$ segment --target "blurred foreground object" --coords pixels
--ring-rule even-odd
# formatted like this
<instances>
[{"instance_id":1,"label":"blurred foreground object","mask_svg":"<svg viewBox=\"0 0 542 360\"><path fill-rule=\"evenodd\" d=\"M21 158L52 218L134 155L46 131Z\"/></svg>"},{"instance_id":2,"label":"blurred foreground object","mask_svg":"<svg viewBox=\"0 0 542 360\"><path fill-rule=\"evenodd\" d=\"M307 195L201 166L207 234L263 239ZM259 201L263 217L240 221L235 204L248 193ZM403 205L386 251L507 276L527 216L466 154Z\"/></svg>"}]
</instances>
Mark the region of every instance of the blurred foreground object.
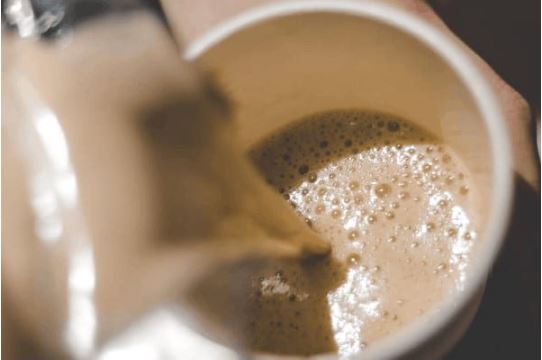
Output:
<instances>
[{"instance_id":1,"label":"blurred foreground object","mask_svg":"<svg viewBox=\"0 0 542 360\"><path fill-rule=\"evenodd\" d=\"M185 327L189 317L177 301L172 304L170 300L182 294L184 288L221 263L249 256L298 256L305 252L326 253L329 248L296 217L288 205L261 180L235 145L235 135L228 103L198 69L183 61L161 17L130 1L102 2L98 1L58 2L42 10L26 1L6 1L4 12L23 40L13 33L3 33L3 94L2 98L3 202L2 292L4 296L6 346L3 352L13 358L92 358L102 354L126 354L117 347L134 338L158 358L187 348L180 346L171 349L172 335L188 333L192 342L198 337ZM221 351L234 356L232 352L200 338L200 353ZM176 331L156 338L153 331L140 331L158 323ZM139 318L139 324L115 342L114 338ZM216 334L230 342L232 334ZM211 334L213 329L200 329Z\"/></svg>"}]
</instances>

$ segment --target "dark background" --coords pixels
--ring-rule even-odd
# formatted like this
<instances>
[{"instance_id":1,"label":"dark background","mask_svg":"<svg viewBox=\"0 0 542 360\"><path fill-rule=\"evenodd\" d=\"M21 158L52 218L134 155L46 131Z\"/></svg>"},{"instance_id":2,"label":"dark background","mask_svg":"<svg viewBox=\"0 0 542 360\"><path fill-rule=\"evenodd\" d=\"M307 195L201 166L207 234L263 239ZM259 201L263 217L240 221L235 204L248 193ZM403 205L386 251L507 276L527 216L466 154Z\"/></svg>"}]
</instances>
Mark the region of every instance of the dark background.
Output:
<instances>
[{"instance_id":1,"label":"dark background","mask_svg":"<svg viewBox=\"0 0 542 360\"><path fill-rule=\"evenodd\" d=\"M495 359L540 359L540 212L540 194L520 179L516 179L516 206L510 234L499 259L490 276L480 309L472 325L465 336L446 358L446 360ZM453 31L489 64L506 81L526 98L530 104L533 117L532 135L534 139L536 118L540 116L540 85L541 55L540 0L429 0L430 4Z\"/></svg>"},{"instance_id":2,"label":"dark background","mask_svg":"<svg viewBox=\"0 0 542 360\"><path fill-rule=\"evenodd\" d=\"M505 80L528 100L535 113L540 111L540 71L541 67L540 48L541 35L540 20L540 0L428 0L430 4L453 31L489 64Z\"/></svg>"}]
</instances>

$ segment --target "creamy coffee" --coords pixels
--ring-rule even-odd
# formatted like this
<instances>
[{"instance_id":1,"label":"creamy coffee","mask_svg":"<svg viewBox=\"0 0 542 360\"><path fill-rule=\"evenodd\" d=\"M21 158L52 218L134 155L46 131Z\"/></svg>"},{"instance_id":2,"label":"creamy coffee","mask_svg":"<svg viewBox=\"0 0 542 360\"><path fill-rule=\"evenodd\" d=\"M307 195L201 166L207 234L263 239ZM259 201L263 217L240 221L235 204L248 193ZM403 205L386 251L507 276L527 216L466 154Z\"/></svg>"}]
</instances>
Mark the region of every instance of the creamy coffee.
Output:
<instances>
[{"instance_id":1,"label":"creamy coffee","mask_svg":"<svg viewBox=\"0 0 542 360\"><path fill-rule=\"evenodd\" d=\"M355 111L339 111L320 114L303 119L265 140L253 149L251 157L269 183L276 188L313 230L332 244L333 252L328 259L310 262L267 260L234 265L209 277L193 293L194 304L211 318L227 325L232 333L241 334L243 345L256 352L303 355L335 351L343 355L355 353L397 330L436 307L450 293L462 288L469 256L477 241L477 221L473 210L476 199L467 170L451 148L432 135L408 122L386 114Z\"/></svg>"}]
</instances>

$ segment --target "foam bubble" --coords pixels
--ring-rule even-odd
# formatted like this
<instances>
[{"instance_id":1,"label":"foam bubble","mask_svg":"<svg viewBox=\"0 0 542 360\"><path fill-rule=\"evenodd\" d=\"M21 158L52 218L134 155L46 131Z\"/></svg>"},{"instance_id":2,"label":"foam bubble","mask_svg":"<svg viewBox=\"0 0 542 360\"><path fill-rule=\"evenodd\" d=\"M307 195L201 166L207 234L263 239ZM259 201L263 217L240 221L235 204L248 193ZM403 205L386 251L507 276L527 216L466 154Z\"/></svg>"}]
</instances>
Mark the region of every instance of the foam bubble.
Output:
<instances>
[{"instance_id":1,"label":"foam bubble","mask_svg":"<svg viewBox=\"0 0 542 360\"><path fill-rule=\"evenodd\" d=\"M359 232L354 230L348 233L348 239L351 240L355 240L359 238Z\"/></svg>"},{"instance_id":2,"label":"foam bubble","mask_svg":"<svg viewBox=\"0 0 542 360\"><path fill-rule=\"evenodd\" d=\"M380 198L382 198L388 195L392 192L392 190L391 186L385 183L381 184L380 184L375 187L375 195Z\"/></svg>"},{"instance_id":3,"label":"foam bubble","mask_svg":"<svg viewBox=\"0 0 542 360\"><path fill-rule=\"evenodd\" d=\"M347 258L347 263L351 265L357 265L360 263L361 259L360 255L356 253L352 254L350 254Z\"/></svg>"}]
</instances>

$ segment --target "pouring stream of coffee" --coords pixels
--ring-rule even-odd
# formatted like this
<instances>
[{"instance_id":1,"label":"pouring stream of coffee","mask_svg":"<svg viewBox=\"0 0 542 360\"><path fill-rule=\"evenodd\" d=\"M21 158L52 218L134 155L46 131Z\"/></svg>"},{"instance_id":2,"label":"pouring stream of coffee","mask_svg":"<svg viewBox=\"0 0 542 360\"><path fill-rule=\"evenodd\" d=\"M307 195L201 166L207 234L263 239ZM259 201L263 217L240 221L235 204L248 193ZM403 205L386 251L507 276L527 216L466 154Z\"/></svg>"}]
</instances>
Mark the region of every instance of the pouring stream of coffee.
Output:
<instances>
[{"instance_id":1,"label":"pouring stream of coffee","mask_svg":"<svg viewBox=\"0 0 542 360\"><path fill-rule=\"evenodd\" d=\"M226 185L232 203L239 202L246 216L266 231L260 240L247 238L250 243L233 239L231 243L233 253L248 251L260 247L267 254L273 256L300 256L305 257L326 255L330 250L330 246L304 224L299 219L278 193L265 183L261 174L257 173L235 141L234 125L233 121L234 109L229 99L212 77L196 63L179 60L183 66L194 73L197 85L196 95L183 105L173 103L171 107L165 106L159 117L153 116L148 125L150 129L160 128L161 135L155 132L158 147L164 151L175 153L185 151L187 146L195 146L190 151L194 158L202 158L196 166L209 166L209 171ZM161 8L162 19L178 47L182 51L182 41L169 26L170 19L166 12L165 19ZM183 176L175 171L167 176L172 180L168 182L172 192L187 190L179 188L178 178ZM201 147L201 143L188 145L196 133L212 139L213 144ZM195 124L187 131L186 124L180 124L182 118ZM235 219L232 226L246 227L246 219L239 223ZM164 174L177 167L168 165L164 169ZM220 157L211 162L205 153L212 157ZM168 159L176 157L170 153L163 158ZM179 133L190 134L185 138L180 138ZM241 238L249 234L240 234L232 236ZM213 132L221 133L216 136Z\"/></svg>"}]
</instances>

